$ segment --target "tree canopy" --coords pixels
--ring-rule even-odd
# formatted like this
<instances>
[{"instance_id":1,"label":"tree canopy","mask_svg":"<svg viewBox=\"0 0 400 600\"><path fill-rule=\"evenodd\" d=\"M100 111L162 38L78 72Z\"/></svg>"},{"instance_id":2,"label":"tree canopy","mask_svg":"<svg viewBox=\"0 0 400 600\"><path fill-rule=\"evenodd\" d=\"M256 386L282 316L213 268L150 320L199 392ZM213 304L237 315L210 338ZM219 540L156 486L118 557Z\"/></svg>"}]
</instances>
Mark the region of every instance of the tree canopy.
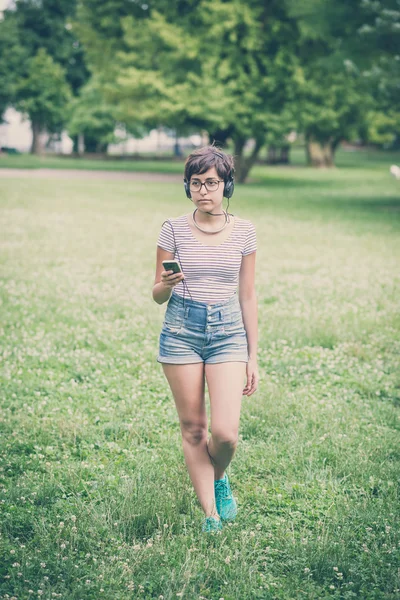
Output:
<instances>
[{"instance_id":1,"label":"tree canopy","mask_svg":"<svg viewBox=\"0 0 400 600\"><path fill-rule=\"evenodd\" d=\"M60 65L54 62L51 56L43 48L38 51L36 55L27 61L27 75L19 80L16 86L16 95L17 99L16 106L20 111L27 114L32 122L33 134L33 150L36 154L41 152L40 135L44 130L51 133L61 132L62 128L65 123L65 107L68 103L71 95L70 88L66 81L64 71Z\"/></svg>"},{"instance_id":2,"label":"tree canopy","mask_svg":"<svg viewBox=\"0 0 400 600\"><path fill-rule=\"evenodd\" d=\"M40 117L46 128L60 127L63 118L72 135L84 134L91 148L103 149L110 140L116 123L120 123L133 135L140 136L152 128L164 126L180 135L201 131L208 131L209 139L224 144L230 139L234 146L238 180L244 181L264 145L285 146L291 130L304 135L310 165L333 165L335 152L341 140L360 139L380 144L394 144L400 135L400 13L398 0L323 0L176 0L149 0L145 2L117 0L17 0L14 9L6 11L0 26L0 111L10 104L23 108L39 102L28 70L46 67L46 81L51 85L50 70L56 80L63 73L71 92L53 96L54 104L64 102L64 110L49 110L47 121ZM12 48L12 57L7 64L8 48ZM56 76L55 64L62 69ZM48 99L42 106L51 106Z\"/></svg>"},{"instance_id":3,"label":"tree canopy","mask_svg":"<svg viewBox=\"0 0 400 600\"><path fill-rule=\"evenodd\" d=\"M70 21L76 10L76 0L16 0L15 5L4 11L4 17L0 24L0 72L1 82L5 84L0 86L0 118L8 106L14 106L28 115L32 122L33 141L31 149L35 152L40 150L39 135L45 129L49 134L59 130L66 125L68 105L72 93L76 94L90 75L85 64L82 46L71 30ZM35 83L33 74L44 76L41 90L39 81Z\"/></svg>"}]
</instances>

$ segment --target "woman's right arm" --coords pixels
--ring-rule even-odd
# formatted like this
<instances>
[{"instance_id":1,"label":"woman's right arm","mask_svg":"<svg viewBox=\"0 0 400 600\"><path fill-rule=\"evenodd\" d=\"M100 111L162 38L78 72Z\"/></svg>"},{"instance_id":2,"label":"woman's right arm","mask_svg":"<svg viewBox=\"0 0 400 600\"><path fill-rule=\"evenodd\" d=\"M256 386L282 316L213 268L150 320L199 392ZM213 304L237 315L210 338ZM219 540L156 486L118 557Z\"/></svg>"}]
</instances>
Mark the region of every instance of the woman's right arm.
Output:
<instances>
[{"instance_id":1,"label":"woman's right arm","mask_svg":"<svg viewBox=\"0 0 400 600\"><path fill-rule=\"evenodd\" d=\"M157 245L156 271L155 279L152 292L153 298L158 304L162 304L169 300L172 292L172 288L180 282L184 277L183 273L173 274L165 271L161 261L174 259L174 254L165 250Z\"/></svg>"}]
</instances>

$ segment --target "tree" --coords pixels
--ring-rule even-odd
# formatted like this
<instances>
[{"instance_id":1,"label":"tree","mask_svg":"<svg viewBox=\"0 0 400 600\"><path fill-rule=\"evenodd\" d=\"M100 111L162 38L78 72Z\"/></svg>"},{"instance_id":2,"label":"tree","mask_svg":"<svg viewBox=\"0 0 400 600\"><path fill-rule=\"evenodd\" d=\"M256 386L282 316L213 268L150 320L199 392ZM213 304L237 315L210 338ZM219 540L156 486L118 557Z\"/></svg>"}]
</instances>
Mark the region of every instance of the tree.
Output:
<instances>
[{"instance_id":1,"label":"tree","mask_svg":"<svg viewBox=\"0 0 400 600\"><path fill-rule=\"evenodd\" d=\"M367 92L365 83L358 73L347 72L346 68L334 72L326 70L322 66L318 69L315 65L312 73L304 82L299 91L298 120L300 130L304 132L308 164L315 166L326 166L330 167L334 165L334 154L342 139L358 139L361 130L364 125L367 112L371 105L371 99Z\"/></svg>"},{"instance_id":2,"label":"tree","mask_svg":"<svg viewBox=\"0 0 400 600\"><path fill-rule=\"evenodd\" d=\"M267 4L256 0L250 2L213 0L174 3L152 2L146 11L133 11L124 17L120 3L106 2L109 11L114 6L115 12L100 20L94 14L93 2L80 2L78 12L79 22L76 26L83 41L93 68L108 83L103 87L107 96L117 107L118 118L134 133L143 125L149 128L163 125L183 133L201 129L226 140L228 136L234 141L238 181L244 181L265 142L270 122L275 120L295 95L295 82L293 78L297 67L297 60L294 52L295 22L288 18L281 2L273 0ZM256 142L249 158L245 156L246 143L253 138ZM105 50L99 57L98 49L106 37Z\"/></svg>"},{"instance_id":3,"label":"tree","mask_svg":"<svg viewBox=\"0 0 400 600\"><path fill-rule=\"evenodd\" d=\"M79 97L73 99L70 105L70 117L67 124L68 133L72 136L84 135L85 144L85 150L89 152L105 152L109 143L115 140L114 132L116 124L115 113L115 106L105 101L104 96L101 91L101 87L96 77L92 77L88 82L81 90Z\"/></svg>"},{"instance_id":4,"label":"tree","mask_svg":"<svg viewBox=\"0 0 400 600\"><path fill-rule=\"evenodd\" d=\"M16 107L29 106L30 110L39 103L40 90L36 89L29 70L33 64L34 68L46 71L46 86L51 79L50 72L53 74L55 81L60 81L61 73L75 95L90 75L85 65L82 46L72 32L70 20L75 10L75 0L16 0L15 4L4 12L4 17L0 24L0 118L6 108L12 105ZM32 123L33 135L33 149L39 149L38 132L42 131L43 123L48 122L50 127L54 129L53 122L55 114L60 112L59 102L61 98L69 99L70 95L63 84L60 93L47 89L41 94L42 104L39 121ZM57 98L57 105L51 111L49 104L52 97ZM42 56L42 50L52 61L52 65ZM48 116L43 120L44 104ZM30 89L33 94L30 103L28 95ZM60 65L61 71L55 70L55 65ZM34 114L38 114L35 108ZM63 110L67 111L66 105Z\"/></svg>"},{"instance_id":5,"label":"tree","mask_svg":"<svg viewBox=\"0 0 400 600\"><path fill-rule=\"evenodd\" d=\"M268 164L289 164L289 154L291 142L289 141L290 135L297 127L297 122L295 116L295 110L296 102L289 102L279 115L272 115L268 122L268 130L265 141L268 148L268 152L266 162Z\"/></svg>"},{"instance_id":6,"label":"tree","mask_svg":"<svg viewBox=\"0 0 400 600\"><path fill-rule=\"evenodd\" d=\"M358 138L368 133L367 117L376 107L376 99L370 88L366 73L377 65L375 50L388 41L387 56L393 57L397 14L393 8L397 0L356 0L350 3L346 0L283 0L181 0L172 3L165 0L150 0L145 4L120 0L104 0L99 7L97 0L79 0L77 17L74 27L85 47L91 70L99 76L106 100L116 106L116 118L126 124L129 131L137 135L162 124L183 134L194 130L207 130L211 140L224 142L233 140L238 181L244 181L264 144L279 145L294 127L304 133L310 165L333 165L335 151L342 139ZM388 19L393 25L392 36L377 35L372 51L362 31L376 24L378 17ZM254 143L249 155L245 152L250 140Z\"/></svg>"},{"instance_id":7,"label":"tree","mask_svg":"<svg viewBox=\"0 0 400 600\"><path fill-rule=\"evenodd\" d=\"M76 12L76 0L16 0L15 7L4 11L4 20L13 19L17 24L19 44L25 48L31 57L35 56L40 49L44 48L54 61L62 66L65 72L66 79L75 95L82 85L87 81L89 74L85 62L84 51L80 42L73 33L71 22Z\"/></svg>"},{"instance_id":8,"label":"tree","mask_svg":"<svg viewBox=\"0 0 400 600\"><path fill-rule=\"evenodd\" d=\"M364 9L368 15L369 19L359 30L359 35L363 40L364 48L368 48L368 52L374 54L370 66L364 72L364 76L369 83L375 103L374 108L368 113L365 134L366 141L394 149L400 147L400 4L394 0L386 0L380 3L364 0Z\"/></svg>"},{"instance_id":9,"label":"tree","mask_svg":"<svg viewBox=\"0 0 400 600\"><path fill-rule=\"evenodd\" d=\"M5 110L15 101L15 86L19 76L23 74L23 66L28 57L25 48L18 43L18 30L16 21L11 19L0 21L0 123Z\"/></svg>"},{"instance_id":10,"label":"tree","mask_svg":"<svg viewBox=\"0 0 400 600\"><path fill-rule=\"evenodd\" d=\"M31 152L36 154L41 152L41 143L40 136L45 131L52 133L60 132L65 123L66 117L65 108L71 97L70 88L66 81L64 69L47 54L45 49L40 49L36 55L27 61L27 75L20 80L16 86L16 105L17 109L28 115L31 121L33 137Z\"/></svg>"},{"instance_id":11,"label":"tree","mask_svg":"<svg viewBox=\"0 0 400 600\"><path fill-rule=\"evenodd\" d=\"M291 103L296 96L298 60L295 54L296 22L287 15L284 3L272 1L268 3L253 0L249 2L207 2L205 14L207 31L202 40L202 50L204 57L203 70L210 75L210 81L216 80L220 97L225 99L224 118L231 132L235 153L238 181L245 181L265 142L281 141L293 126L290 108ZM249 156L245 156L245 147L249 140L253 140L253 147ZM211 42L214 51L208 54L207 49Z\"/></svg>"},{"instance_id":12,"label":"tree","mask_svg":"<svg viewBox=\"0 0 400 600\"><path fill-rule=\"evenodd\" d=\"M379 44L378 37L372 42L365 34L376 30L376 23L381 23L384 15L392 22L399 22L400 12L388 8L394 8L396 0L377 2L370 0L360 0L350 3L346 0L305 0L300 3L293 0L287 0L289 13L297 20L299 28L298 54L301 62L301 83L299 87L298 110L298 123L305 136L308 162L315 166L333 166L334 155L341 139L355 139L368 137L368 131L372 132L368 124L369 118L376 113L377 88L382 84L383 71L379 72L379 82L370 76L371 71L377 74L376 66L380 58L379 46L393 59L396 46L394 39L398 27L393 27L392 36L382 36Z\"/></svg>"}]
</instances>

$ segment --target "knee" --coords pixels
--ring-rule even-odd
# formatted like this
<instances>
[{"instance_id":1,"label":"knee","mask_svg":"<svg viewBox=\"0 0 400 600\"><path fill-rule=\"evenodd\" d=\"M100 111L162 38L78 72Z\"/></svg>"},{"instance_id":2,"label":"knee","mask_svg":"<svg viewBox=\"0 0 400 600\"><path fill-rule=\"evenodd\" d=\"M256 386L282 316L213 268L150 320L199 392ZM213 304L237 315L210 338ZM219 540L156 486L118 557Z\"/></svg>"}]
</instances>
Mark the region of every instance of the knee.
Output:
<instances>
[{"instance_id":1,"label":"knee","mask_svg":"<svg viewBox=\"0 0 400 600\"><path fill-rule=\"evenodd\" d=\"M214 429L212 432L212 437L215 443L221 445L235 449L237 445L238 441L238 432L221 429Z\"/></svg>"},{"instance_id":2,"label":"knee","mask_svg":"<svg viewBox=\"0 0 400 600\"><path fill-rule=\"evenodd\" d=\"M183 440L187 442L191 445L198 445L207 440L207 424L202 423L198 423L186 421L181 421L181 428L182 436Z\"/></svg>"}]
</instances>

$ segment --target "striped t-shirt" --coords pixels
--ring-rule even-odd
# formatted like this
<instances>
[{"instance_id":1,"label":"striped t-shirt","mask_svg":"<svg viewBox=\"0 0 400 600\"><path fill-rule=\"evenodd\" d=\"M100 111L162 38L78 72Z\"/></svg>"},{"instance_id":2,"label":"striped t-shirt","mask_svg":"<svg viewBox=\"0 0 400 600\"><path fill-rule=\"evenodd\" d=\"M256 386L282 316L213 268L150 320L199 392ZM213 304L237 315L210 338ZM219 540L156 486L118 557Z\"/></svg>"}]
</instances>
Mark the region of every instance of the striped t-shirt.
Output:
<instances>
[{"instance_id":1,"label":"striped t-shirt","mask_svg":"<svg viewBox=\"0 0 400 600\"><path fill-rule=\"evenodd\" d=\"M195 237L189 225L187 215L174 218L170 218L175 235L176 247L171 227L168 222L163 223L159 236L157 245L173 254L180 264L185 277L186 284L184 293L184 283L180 282L172 289L172 293L186 298L207 303L219 303L229 299L237 290L242 257L256 251L256 233L254 225L250 221L235 216L234 228L227 239L219 245L206 245L199 241Z\"/></svg>"}]
</instances>

